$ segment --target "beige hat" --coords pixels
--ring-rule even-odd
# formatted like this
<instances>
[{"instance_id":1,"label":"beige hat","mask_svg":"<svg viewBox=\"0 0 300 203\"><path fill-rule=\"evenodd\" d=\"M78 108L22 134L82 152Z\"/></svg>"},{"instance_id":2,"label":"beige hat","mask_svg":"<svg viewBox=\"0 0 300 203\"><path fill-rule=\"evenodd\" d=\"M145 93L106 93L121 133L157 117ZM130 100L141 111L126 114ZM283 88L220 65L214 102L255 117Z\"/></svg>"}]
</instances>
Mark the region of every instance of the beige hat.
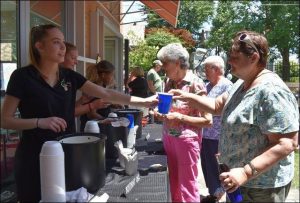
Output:
<instances>
[{"instance_id":1,"label":"beige hat","mask_svg":"<svg viewBox=\"0 0 300 203\"><path fill-rule=\"evenodd\" d=\"M157 60L153 61L154 66L155 65L159 65L162 66L162 62L160 60Z\"/></svg>"}]
</instances>

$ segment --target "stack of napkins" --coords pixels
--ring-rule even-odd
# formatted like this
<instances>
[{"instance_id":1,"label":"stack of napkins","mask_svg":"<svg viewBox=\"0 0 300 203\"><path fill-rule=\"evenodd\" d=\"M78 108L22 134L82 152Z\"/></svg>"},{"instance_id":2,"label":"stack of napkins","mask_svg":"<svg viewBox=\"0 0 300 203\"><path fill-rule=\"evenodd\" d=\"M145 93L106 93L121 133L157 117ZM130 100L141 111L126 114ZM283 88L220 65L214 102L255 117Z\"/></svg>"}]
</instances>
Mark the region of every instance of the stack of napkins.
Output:
<instances>
[{"instance_id":1,"label":"stack of napkins","mask_svg":"<svg viewBox=\"0 0 300 203\"><path fill-rule=\"evenodd\" d=\"M127 175L135 175L133 174L137 173L138 165L138 156L137 151L134 150L133 152L129 154L124 153L123 154L121 150L121 156L123 157L125 165L125 171ZM126 149L128 148L123 148Z\"/></svg>"},{"instance_id":2,"label":"stack of napkins","mask_svg":"<svg viewBox=\"0 0 300 203\"><path fill-rule=\"evenodd\" d=\"M133 148L134 149L128 148L124 148L121 140L117 141L114 145L118 150L119 154L119 158L120 166L124 168L127 175L133 175L137 172L138 166L138 155L137 151Z\"/></svg>"}]
</instances>

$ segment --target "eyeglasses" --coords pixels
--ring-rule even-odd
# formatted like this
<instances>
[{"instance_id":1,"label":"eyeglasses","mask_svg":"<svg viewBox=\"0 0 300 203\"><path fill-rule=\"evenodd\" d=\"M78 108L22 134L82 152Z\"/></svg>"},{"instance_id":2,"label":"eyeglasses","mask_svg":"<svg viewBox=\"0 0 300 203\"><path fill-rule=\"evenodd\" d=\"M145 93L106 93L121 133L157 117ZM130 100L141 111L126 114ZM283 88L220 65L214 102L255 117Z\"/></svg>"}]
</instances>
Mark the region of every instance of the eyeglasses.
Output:
<instances>
[{"instance_id":1,"label":"eyeglasses","mask_svg":"<svg viewBox=\"0 0 300 203\"><path fill-rule=\"evenodd\" d=\"M211 70L216 68L216 66L212 65L208 66L210 65L206 65L206 67L204 64L203 70L206 71Z\"/></svg>"},{"instance_id":2,"label":"eyeglasses","mask_svg":"<svg viewBox=\"0 0 300 203\"><path fill-rule=\"evenodd\" d=\"M239 41L240 41L245 43L250 46L252 47L250 48L252 48L259 54L260 54L257 48L253 42L247 34L242 34L241 36L240 34Z\"/></svg>"}]
</instances>

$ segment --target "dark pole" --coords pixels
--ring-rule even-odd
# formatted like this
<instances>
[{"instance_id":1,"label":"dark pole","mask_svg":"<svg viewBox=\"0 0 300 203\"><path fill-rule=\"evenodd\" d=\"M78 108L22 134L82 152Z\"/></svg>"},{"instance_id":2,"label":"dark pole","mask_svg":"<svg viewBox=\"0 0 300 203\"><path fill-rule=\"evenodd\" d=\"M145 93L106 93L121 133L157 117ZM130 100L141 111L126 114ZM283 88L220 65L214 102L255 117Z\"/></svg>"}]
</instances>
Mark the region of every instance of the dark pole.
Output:
<instances>
[{"instance_id":1,"label":"dark pole","mask_svg":"<svg viewBox=\"0 0 300 203\"><path fill-rule=\"evenodd\" d=\"M124 52L125 56L124 65L125 74L124 81L125 89L125 93L128 94L129 92L128 88L126 87L126 83L128 79L129 61L129 40L127 39L125 39L125 44L124 42L125 50L125 54Z\"/></svg>"}]
</instances>

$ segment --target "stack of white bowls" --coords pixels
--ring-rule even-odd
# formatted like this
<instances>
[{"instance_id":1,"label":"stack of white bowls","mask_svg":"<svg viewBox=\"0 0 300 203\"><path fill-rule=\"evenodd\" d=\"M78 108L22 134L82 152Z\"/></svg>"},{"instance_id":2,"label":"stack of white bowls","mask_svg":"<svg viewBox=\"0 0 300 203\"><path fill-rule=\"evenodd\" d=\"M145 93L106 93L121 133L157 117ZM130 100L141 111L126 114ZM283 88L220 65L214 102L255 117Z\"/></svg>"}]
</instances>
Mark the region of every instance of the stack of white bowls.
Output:
<instances>
[{"instance_id":1,"label":"stack of white bowls","mask_svg":"<svg viewBox=\"0 0 300 203\"><path fill-rule=\"evenodd\" d=\"M86 133L100 133L100 129L97 121L89 120L91 121L87 121L85 126L84 131Z\"/></svg>"},{"instance_id":2,"label":"stack of white bowls","mask_svg":"<svg viewBox=\"0 0 300 203\"><path fill-rule=\"evenodd\" d=\"M64 152L61 145L58 141L48 141L43 144L40 154L40 162L41 196L41 202L66 202L65 179L64 155Z\"/></svg>"}]
</instances>

